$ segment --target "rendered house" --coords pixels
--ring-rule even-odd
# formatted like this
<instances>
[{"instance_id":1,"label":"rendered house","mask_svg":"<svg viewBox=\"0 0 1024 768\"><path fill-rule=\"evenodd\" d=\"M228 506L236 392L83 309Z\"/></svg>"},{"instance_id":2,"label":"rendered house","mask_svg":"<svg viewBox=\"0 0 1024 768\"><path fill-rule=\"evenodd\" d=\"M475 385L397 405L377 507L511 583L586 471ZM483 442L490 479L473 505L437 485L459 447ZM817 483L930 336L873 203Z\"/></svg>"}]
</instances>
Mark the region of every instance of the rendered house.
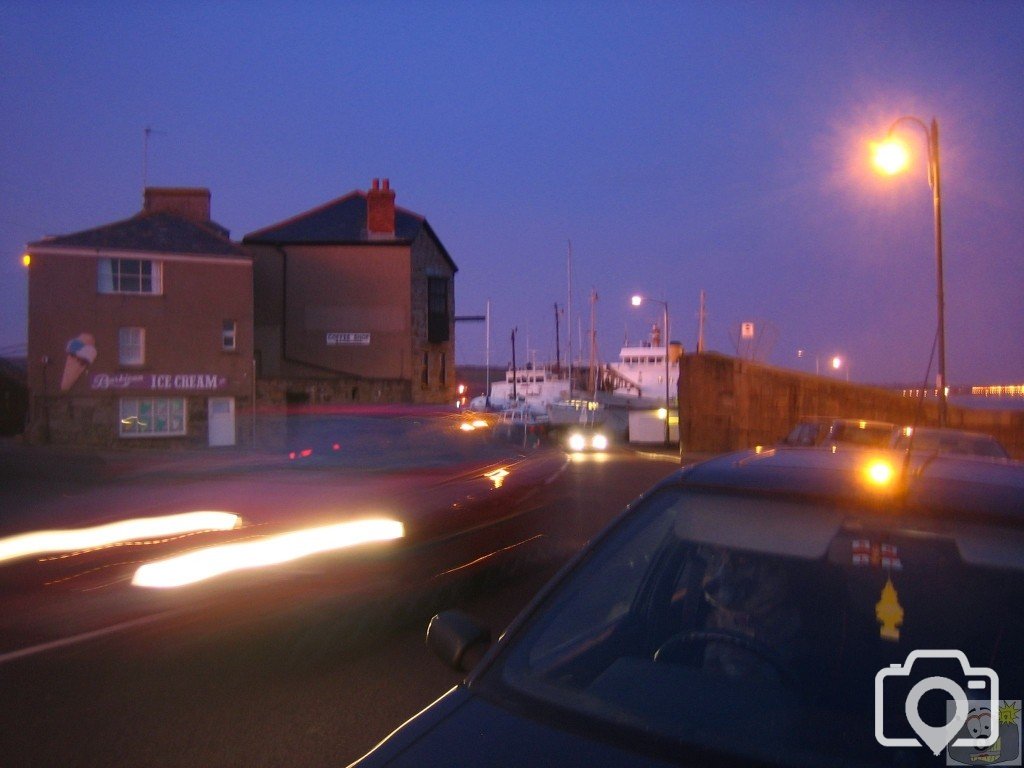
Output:
<instances>
[{"instance_id":1,"label":"rendered house","mask_svg":"<svg viewBox=\"0 0 1024 768\"><path fill-rule=\"evenodd\" d=\"M287 220L246 235L242 242L254 259L254 336L261 401L303 404L362 402L453 403L455 384L454 325L454 277L457 267L424 217L395 206L395 193L387 180L374 180L370 190L353 192Z\"/></svg>"},{"instance_id":2,"label":"rendered house","mask_svg":"<svg viewBox=\"0 0 1024 768\"><path fill-rule=\"evenodd\" d=\"M147 188L142 211L129 219L76 233L48 238L29 244L28 384L31 395L28 435L35 441L101 446L136 444L232 445L248 441L251 419L238 417L252 411L254 387L252 340L252 260L240 246L230 240L227 230L210 220L210 192L195 188Z\"/></svg>"}]
</instances>

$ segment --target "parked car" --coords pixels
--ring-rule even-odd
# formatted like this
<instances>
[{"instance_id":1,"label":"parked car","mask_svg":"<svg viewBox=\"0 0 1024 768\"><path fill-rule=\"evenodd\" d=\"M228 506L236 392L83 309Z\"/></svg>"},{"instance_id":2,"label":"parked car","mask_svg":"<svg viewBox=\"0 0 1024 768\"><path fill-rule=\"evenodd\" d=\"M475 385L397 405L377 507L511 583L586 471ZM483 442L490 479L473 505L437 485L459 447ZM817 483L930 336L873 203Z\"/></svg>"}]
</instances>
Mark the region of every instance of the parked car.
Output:
<instances>
[{"instance_id":1,"label":"parked car","mask_svg":"<svg viewBox=\"0 0 1024 768\"><path fill-rule=\"evenodd\" d=\"M892 439L892 448L899 450L910 450L924 452L983 456L1006 459L1010 457L1008 452L1002 444L992 436L987 434L947 428L928 428L907 426L899 429Z\"/></svg>"},{"instance_id":2,"label":"parked car","mask_svg":"<svg viewBox=\"0 0 1024 768\"><path fill-rule=\"evenodd\" d=\"M537 596L463 682L393 733L357 764L361 766L549 765L590 766L735 765L932 765L938 762L919 741L936 742L925 723L958 723L963 728L942 738L989 763L995 749L1019 745L1019 711L1002 710L1004 700L1020 699L1024 681L1024 465L941 455L912 470L892 451L781 448L726 456L679 470L636 501ZM464 666L490 634L464 614L453 610L432 619L427 643L453 666ZM932 681L940 671L959 686L968 674L966 660L979 680L999 680L985 692L969 686L972 699L983 699L996 746L974 748L980 713L946 716L947 699ZM910 696L916 706L914 722L907 714Z\"/></svg>"},{"instance_id":3,"label":"parked car","mask_svg":"<svg viewBox=\"0 0 1024 768\"><path fill-rule=\"evenodd\" d=\"M847 445L868 446L881 448L889 446L898 428L896 424L883 421L843 418L838 419L811 419L801 420L781 442L785 445L803 447L822 445Z\"/></svg>"}]
</instances>

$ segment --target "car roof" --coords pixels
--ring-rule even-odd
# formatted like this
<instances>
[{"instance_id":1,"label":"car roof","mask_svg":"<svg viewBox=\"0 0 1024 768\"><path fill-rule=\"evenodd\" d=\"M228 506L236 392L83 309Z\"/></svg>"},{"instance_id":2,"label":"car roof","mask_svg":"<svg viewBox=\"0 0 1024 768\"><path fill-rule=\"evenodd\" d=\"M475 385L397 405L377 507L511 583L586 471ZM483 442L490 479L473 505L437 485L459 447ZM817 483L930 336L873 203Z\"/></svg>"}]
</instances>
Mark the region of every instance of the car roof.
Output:
<instances>
[{"instance_id":1,"label":"car roof","mask_svg":"<svg viewBox=\"0 0 1024 768\"><path fill-rule=\"evenodd\" d=\"M908 456L903 452L882 449L818 447L778 447L729 454L683 468L668 481L736 493L803 497L843 504L861 504L921 510L938 513L961 513L1010 518L1024 525L1024 463L984 457L954 455ZM868 468L879 462L887 464L895 474L892 483L873 483L868 480Z\"/></svg>"},{"instance_id":2,"label":"car roof","mask_svg":"<svg viewBox=\"0 0 1024 768\"><path fill-rule=\"evenodd\" d=\"M918 427L909 425L900 428L900 436L905 436L905 431L909 429L913 429L913 434L917 436L958 436L989 440L994 442L998 442L994 436L986 433L955 428L925 427Z\"/></svg>"}]
</instances>

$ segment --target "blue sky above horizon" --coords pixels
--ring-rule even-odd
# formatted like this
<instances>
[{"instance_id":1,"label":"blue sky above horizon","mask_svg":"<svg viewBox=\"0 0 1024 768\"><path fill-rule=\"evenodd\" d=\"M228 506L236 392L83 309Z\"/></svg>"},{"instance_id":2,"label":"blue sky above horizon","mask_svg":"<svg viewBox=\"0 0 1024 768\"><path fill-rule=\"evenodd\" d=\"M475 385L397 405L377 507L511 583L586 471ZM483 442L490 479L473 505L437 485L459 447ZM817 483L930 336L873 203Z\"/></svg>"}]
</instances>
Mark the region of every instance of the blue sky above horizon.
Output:
<instances>
[{"instance_id":1,"label":"blue sky above horizon","mask_svg":"<svg viewBox=\"0 0 1024 768\"><path fill-rule=\"evenodd\" d=\"M0 37L0 105L6 121L0 164L0 353L18 348L26 336L26 277L19 258L25 243L125 219L141 208L144 128L152 127L146 167L151 186L206 186L212 191L213 217L238 238L388 176L399 204L426 217L457 263L456 313L475 316L491 305L491 361L501 367L511 358L509 334L517 326L520 360L532 349L540 362L555 357L554 303L567 304L567 244L572 241L574 348L590 322L589 294L595 290L599 356L613 359L624 340L639 341L662 313L658 305L632 309L628 297L638 292L669 301L673 338L695 347L699 292L707 295L706 347L735 354L740 322L755 322L757 355L777 365L813 371L813 355L845 357L853 380L875 383L923 381L935 333L935 255L931 202L922 159L902 178L882 180L870 171L866 148L901 114L938 120L941 129L948 377L951 383L1024 383L1024 4L1017 2L535 2L342 3L324 2L42 3L6 0ZM482 325L457 327L457 362L484 362L486 343ZM912 150L924 152L924 134L905 129Z\"/></svg>"}]
</instances>

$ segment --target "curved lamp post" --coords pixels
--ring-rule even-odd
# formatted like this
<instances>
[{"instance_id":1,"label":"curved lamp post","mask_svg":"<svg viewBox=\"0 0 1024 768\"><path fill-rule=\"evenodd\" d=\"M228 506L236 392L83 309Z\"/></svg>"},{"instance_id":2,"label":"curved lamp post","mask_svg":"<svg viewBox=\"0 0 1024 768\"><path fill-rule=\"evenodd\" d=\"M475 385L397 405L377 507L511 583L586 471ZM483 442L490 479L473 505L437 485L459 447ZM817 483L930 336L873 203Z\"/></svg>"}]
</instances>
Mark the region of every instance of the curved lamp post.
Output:
<instances>
[{"instance_id":1,"label":"curved lamp post","mask_svg":"<svg viewBox=\"0 0 1024 768\"><path fill-rule=\"evenodd\" d=\"M918 126L924 131L927 144L928 182L933 194L934 226L936 253L938 325L937 332L938 365L937 370L937 388L939 399L939 427L945 427L947 422L947 389L945 359L943 256L942 245L941 190L939 147L939 131L937 121L934 117L929 126L916 117L906 116L897 119L890 126L885 140L874 146L874 164L882 172L889 175L901 172L909 163L909 154L905 146L894 137L894 132L901 124L908 123Z\"/></svg>"},{"instance_id":2,"label":"curved lamp post","mask_svg":"<svg viewBox=\"0 0 1024 768\"><path fill-rule=\"evenodd\" d=\"M631 300L633 307L640 307L644 301L661 304L663 308L663 320L665 376L665 419L664 440L666 445L671 444L669 419L670 409L669 360L669 318L667 301L651 299L638 295L634 295Z\"/></svg>"}]
</instances>

